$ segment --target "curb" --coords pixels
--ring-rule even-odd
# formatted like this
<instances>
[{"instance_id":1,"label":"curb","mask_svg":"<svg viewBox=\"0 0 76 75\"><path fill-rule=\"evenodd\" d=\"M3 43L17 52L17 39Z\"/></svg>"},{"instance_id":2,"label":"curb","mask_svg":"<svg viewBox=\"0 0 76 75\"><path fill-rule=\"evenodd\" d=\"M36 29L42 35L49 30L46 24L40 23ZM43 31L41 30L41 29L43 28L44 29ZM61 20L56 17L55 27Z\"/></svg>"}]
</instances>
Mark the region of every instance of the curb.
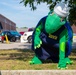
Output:
<instances>
[{"instance_id":1,"label":"curb","mask_svg":"<svg viewBox=\"0 0 76 75\"><path fill-rule=\"evenodd\" d=\"M76 70L0 70L0 75L76 75Z\"/></svg>"}]
</instances>

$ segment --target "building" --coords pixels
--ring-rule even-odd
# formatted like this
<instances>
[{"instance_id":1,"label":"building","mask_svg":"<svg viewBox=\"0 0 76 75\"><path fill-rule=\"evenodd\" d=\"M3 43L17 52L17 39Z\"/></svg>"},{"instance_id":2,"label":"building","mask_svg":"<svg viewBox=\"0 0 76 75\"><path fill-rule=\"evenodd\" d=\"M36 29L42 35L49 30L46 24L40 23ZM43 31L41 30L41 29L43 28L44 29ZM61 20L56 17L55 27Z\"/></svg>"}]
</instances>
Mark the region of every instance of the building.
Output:
<instances>
[{"instance_id":1,"label":"building","mask_svg":"<svg viewBox=\"0 0 76 75\"><path fill-rule=\"evenodd\" d=\"M1 14L0 15L0 30L2 27L3 32L5 30L16 30L16 24Z\"/></svg>"},{"instance_id":2,"label":"building","mask_svg":"<svg viewBox=\"0 0 76 75\"><path fill-rule=\"evenodd\" d=\"M72 25L73 34L74 33L76 33L76 26L74 25Z\"/></svg>"}]
</instances>

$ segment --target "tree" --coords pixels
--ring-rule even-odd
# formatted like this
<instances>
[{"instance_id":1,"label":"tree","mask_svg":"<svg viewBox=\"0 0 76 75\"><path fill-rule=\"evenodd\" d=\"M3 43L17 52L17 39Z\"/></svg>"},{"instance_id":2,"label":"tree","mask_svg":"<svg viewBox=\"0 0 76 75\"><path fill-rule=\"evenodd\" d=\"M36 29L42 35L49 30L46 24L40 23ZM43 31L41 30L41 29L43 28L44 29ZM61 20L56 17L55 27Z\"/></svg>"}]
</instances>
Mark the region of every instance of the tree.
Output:
<instances>
[{"instance_id":1,"label":"tree","mask_svg":"<svg viewBox=\"0 0 76 75\"><path fill-rule=\"evenodd\" d=\"M24 3L25 7L29 4L31 9L32 10L36 10L37 9L37 5L42 4L40 3L45 3L45 2L49 5L49 9L52 9L56 4L57 3L63 0L23 0L19 3ZM64 0L65 3L68 3L69 8L70 6L70 11L69 18L68 18L72 25L74 23L76 26L76 19L75 15L76 11L76 0Z\"/></svg>"},{"instance_id":2,"label":"tree","mask_svg":"<svg viewBox=\"0 0 76 75\"><path fill-rule=\"evenodd\" d=\"M71 7L69 16L68 17L69 20L72 26L74 24L76 27L76 6L72 6L74 7Z\"/></svg>"}]
</instances>

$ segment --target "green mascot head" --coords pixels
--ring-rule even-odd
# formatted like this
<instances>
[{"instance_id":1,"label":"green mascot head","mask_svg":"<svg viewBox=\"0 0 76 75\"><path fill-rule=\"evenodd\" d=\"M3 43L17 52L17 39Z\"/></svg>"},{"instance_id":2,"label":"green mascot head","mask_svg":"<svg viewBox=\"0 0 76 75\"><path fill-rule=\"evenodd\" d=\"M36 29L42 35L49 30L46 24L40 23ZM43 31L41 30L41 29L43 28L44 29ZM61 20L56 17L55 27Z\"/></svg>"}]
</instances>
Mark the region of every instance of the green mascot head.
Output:
<instances>
[{"instance_id":1,"label":"green mascot head","mask_svg":"<svg viewBox=\"0 0 76 75\"><path fill-rule=\"evenodd\" d=\"M68 15L69 11L67 7L68 6L63 3L61 3L57 4L54 8L53 13L49 14L46 20L46 22L45 29L47 33L53 33L58 30L61 26L65 24L67 15Z\"/></svg>"}]
</instances>

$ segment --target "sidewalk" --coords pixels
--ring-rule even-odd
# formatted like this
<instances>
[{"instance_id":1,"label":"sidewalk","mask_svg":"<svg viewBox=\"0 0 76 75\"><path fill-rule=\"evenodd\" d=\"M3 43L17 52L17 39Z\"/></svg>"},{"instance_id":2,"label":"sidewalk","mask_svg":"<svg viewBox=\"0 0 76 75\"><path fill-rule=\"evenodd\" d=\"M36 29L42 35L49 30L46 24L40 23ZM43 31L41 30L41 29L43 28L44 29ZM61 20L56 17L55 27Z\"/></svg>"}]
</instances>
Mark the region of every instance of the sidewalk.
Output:
<instances>
[{"instance_id":1,"label":"sidewalk","mask_svg":"<svg viewBox=\"0 0 76 75\"><path fill-rule=\"evenodd\" d=\"M76 75L76 70L1 70L0 73L0 75Z\"/></svg>"}]
</instances>

